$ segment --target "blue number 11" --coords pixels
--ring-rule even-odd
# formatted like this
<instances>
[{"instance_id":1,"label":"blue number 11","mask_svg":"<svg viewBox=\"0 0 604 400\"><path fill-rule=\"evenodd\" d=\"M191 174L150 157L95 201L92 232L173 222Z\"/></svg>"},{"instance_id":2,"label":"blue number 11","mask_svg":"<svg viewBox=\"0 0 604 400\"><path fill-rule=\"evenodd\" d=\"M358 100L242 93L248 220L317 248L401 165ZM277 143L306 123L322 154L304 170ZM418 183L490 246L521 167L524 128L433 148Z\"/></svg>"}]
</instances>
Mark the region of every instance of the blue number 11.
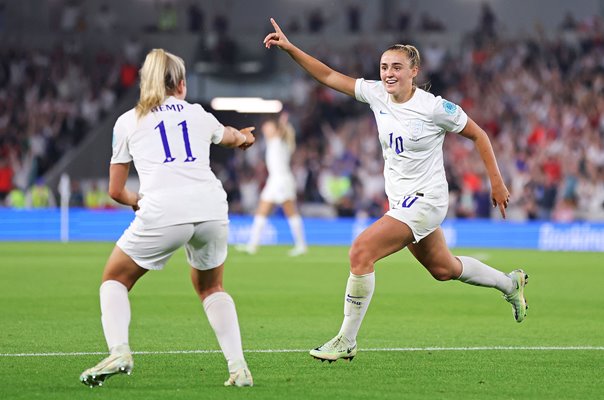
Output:
<instances>
[{"instance_id":1,"label":"blue number 11","mask_svg":"<svg viewBox=\"0 0 604 400\"><path fill-rule=\"evenodd\" d=\"M175 158L171 154L165 127L163 120L154 128L159 130L165 154L165 158L164 163L174 162ZM186 120L185 120L177 125L181 126L185 148L186 156L185 162L191 162L197 160L192 154L189 138L188 130Z\"/></svg>"}]
</instances>

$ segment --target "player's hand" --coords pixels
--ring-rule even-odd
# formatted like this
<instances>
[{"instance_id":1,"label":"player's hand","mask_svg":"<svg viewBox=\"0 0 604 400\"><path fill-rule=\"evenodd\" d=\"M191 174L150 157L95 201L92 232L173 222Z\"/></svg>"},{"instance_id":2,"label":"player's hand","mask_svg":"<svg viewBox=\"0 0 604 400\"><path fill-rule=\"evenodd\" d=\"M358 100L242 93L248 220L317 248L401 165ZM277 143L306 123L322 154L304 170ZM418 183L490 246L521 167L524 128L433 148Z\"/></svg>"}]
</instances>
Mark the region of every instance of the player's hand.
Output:
<instances>
[{"instance_id":1,"label":"player's hand","mask_svg":"<svg viewBox=\"0 0 604 400\"><path fill-rule=\"evenodd\" d=\"M289 119L289 113L285 111L282 111L278 118L278 122L280 126L283 126L287 124Z\"/></svg>"},{"instance_id":2,"label":"player's hand","mask_svg":"<svg viewBox=\"0 0 604 400\"><path fill-rule=\"evenodd\" d=\"M505 184L501 183L501 184L492 187L492 201L493 207L498 207L501 214L504 219L506 218L506 211L505 211L509 204L510 194Z\"/></svg>"},{"instance_id":3,"label":"player's hand","mask_svg":"<svg viewBox=\"0 0 604 400\"><path fill-rule=\"evenodd\" d=\"M263 42L266 48L270 48L271 46L275 45L282 49L287 51L287 47L291 44L279 26L273 18L270 18L270 21L276 31L268 34L265 38Z\"/></svg>"},{"instance_id":4,"label":"player's hand","mask_svg":"<svg viewBox=\"0 0 604 400\"><path fill-rule=\"evenodd\" d=\"M138 204L141 198L140 194L137 193L136 196L136 200L135 204L131 206L134 212L138 211L140 208Z\"/></svg>"},{"instance_id":5,"label":"player's hand","mask_svg":"<svg viewBox=\"0 0 604 400\"><path fill-rule=\"evenodd\" d=\"M243 144L239 146L240 149L245 150L250 147L255 143L255 137L252 133L255 129L255 127L245 127L247 128L240 129L240 132L244 134L246 136L246 140Z\"/></svg>"}]
</instances>

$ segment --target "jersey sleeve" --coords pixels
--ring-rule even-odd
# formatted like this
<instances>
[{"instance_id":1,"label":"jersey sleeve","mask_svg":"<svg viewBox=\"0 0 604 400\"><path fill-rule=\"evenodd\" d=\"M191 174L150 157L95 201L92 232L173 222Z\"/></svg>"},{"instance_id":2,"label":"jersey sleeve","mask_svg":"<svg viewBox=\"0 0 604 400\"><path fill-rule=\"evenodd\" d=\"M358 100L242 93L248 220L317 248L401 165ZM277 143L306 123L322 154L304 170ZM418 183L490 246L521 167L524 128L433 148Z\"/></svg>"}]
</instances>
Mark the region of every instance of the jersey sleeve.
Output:
<instances>
[{"instance_id":1,"label":"jersey sleeve","mask_svg":"<svg viewBox=\"0 0 604 400\"><path fill-rule=\"evenodd\" d=\"M364 78L358 78L355 83L355 98L359 101L366 103L371 103L372 99L376 96L376 85L381 85L381 82L362 79Z\"/></svg>"},{"instance_id":2,"label":"jersey sleeve","mask_svg":"<svg viewBox=\"0 0 604 400\"><path fill-rule=\"evenodd\" d=\"M129 151L128 142L128 130L127 125L123 116L116 121L113 129L112 150L111 164L124 163L128 163L132 161L132 157Z\"/></svg>"},{"instance_id":3,"label":"jersey sleeve","mask_svg":"<svg viewBox=\"0 0 604 400\"><path fill-rule=\"evenodd\" d=\"M211 135L210 139L213 144L218 144L222 141L224 134L225 128L223 124L218 121L214 115L204 110L202 106L198 104L195 105L200 108L202 113L203 125L207 128Z\"/></svg>"},{"instance_id":4,"label":"jersey sleeve","mask_svg":"<svg viewBox=\"0 0 604 400\"><path fill-rule=\"evenodd\" d=\"M458 133L463 130L467 123L468 117L461 107L449 101L438 96L435 103L434 110L434 124L449 132Z\"/></svg>"},{"instance_id":5,"label":"jersey sleeve","mask_svg":"<svg viewBox=\"0 0 604 400\"><path fill-rule=\"evenodd\" d=\"M222 140L224 136L225 127L221 124L216 120L216 122L218 122L218 125L213 131L211 139L213 144L219 144ZM212 116L214 119L216 118Z\"/></svg>"}]
</instances>

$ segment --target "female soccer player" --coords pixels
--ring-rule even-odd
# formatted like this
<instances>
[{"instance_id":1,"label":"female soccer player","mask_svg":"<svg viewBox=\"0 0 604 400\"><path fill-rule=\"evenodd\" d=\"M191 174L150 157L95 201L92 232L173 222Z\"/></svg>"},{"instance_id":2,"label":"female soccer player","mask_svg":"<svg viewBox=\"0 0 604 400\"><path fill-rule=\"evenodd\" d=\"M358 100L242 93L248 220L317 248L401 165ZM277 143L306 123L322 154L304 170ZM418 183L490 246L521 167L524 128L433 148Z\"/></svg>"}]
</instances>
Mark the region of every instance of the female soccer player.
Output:
<instances>
[{"instance_id":1,"label":"female soccer player","mask_svg":"<svg viewBox=\"0 0 604 400\"><path fill-rule=\"evenodd\" d=\"M282 113L277 121L271 120L265 122L262 126L261 130L266 140L266 164L268 171L268 178L266 184L261 193L260 201L255 214L249 240L242 250L250 254L255 254L259 245L261 233L272 210L274 205L281 205L286 216L294 242L294 247L289 252L289 256L298 256L306 253L307 249L304 233L303 221L299 214L296 204L296 190L295 179L291 170L290 162L291 156L295 149L295 132L293 127L288 121L288 113Z\"/></svg>"},{"instance_id":2,"label":"female soccer player","mask_svg":"<svg viewBox=\"0 0 604 400\"><path fill-rule=\"evenodd\" d=\"M140 277L150 270L161 270L175 251L184 245L191 270L192 282L226 359L230 375L224 386L253 386L253 380L244 358L236 310L233 300L222 288L224 265L227 254L228 222L228 203L221 183L214 175L209 166L209 150L212 143L231 148L245 149L254 144L253 126L240 130L224 125L199 105L186 102L185 66L182 59L161 49L155 49L149 52L140 71L140 98L138 104L118 118L113 131L113 151L109 174L109 194L116 202L132 206L136 213L134 220L117 242L105 266L100 289L101 319L110 355L95 366L83 372L80 377L81 382L90 386L100 386L109 377L118 373L131 373L133 363L128 336L130 313L128 293ZM131 161L135 165L140 181L140 192L135 193L125 187Z\"/></svg>"},{"instance_id":3,"label":"female soccer player","mask_svg":"<svg viewBox=\"0 0 604 400\"><path fill-rule=\"evenodd\" d=\"M352 78L336 71L299 49L289 41L275 21L270 19L275 31L267 35L264 40L265 47L277 46L286 52L308 73L320 83L369 104L375 116L385 163L386 192L391 207L384 216L370 226L355 239L349 252L351 272L347 283L344 306L344 319L339 333L331 340L310 352L313 357L323 360L352 359L357 353L356 337L375 287L374 268L375 262L406 247L434 278L441 281L456 279L468 284L495 288L501 291L507 301L511 303L516 321L521 323L526 315L527 306L523 290L529 276L519 269L505 274L471 257L453 256L448 248L440 225L446 216L448 205L448 185L445 176L442 145L446 131L458 133L474 142L487 170L491 184L493 206L498 208L504 218L510 195L502 179L488 136L459 106L418 88L414 81L420 66L420 54L414 46L394 44L382 54L380 62L380 82Z\"/></svg>"}]
</instances>

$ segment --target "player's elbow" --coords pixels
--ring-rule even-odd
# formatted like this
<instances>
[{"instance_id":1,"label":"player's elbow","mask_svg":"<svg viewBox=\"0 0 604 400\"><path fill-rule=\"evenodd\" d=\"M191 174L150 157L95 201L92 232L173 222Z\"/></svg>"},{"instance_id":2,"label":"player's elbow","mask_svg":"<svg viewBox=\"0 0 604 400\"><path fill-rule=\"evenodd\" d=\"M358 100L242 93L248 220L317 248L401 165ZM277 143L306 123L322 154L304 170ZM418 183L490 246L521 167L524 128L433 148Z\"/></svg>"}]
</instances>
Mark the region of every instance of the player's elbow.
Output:
<instances>
[{"instance_id":1,"label":"player's elbow","mask_svg":"<svg viewBox=\"0 0 604 400\"><path fill-rule=\"evenodd\" d=\"M121 197L123 190L122 188L112 188L110 187L108 191L108 195L114 200L118 202Z\"/></svg>"}]
</instances>

